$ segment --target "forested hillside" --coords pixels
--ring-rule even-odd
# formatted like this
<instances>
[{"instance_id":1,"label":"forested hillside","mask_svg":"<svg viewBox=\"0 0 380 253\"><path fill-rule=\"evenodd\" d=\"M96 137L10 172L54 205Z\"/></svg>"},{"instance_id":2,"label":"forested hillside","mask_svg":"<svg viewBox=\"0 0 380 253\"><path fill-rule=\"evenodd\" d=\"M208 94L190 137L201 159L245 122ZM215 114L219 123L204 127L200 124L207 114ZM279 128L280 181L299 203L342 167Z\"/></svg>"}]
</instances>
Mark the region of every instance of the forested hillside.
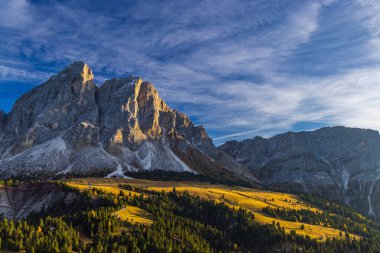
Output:
<instances>
[{"instance_id":1,"label":"forested hillside","mask_svg":"<svg viewBox=\"0 0 380 253\"><path fill-rule=\"evenodd\" d=\"M189 191L184 191L184 186L177 182L172 182L173 187L163 189L170 183L135 180L93 179L65 182L52 182L62 190L75 196L75 201L69 205L62 199L58 198L54 207L44 210L40 213L32 213L27 220L8 220L4 218L0 221L1 249L19 252L188 252L282 252L363 252L380 252L380 226L348 207L325 201L312 195L306 195L299 197L304 201L293 209L284 206L275 208L270 205L262 207L262 212L236 205L228 200L229 194L223 195L224 201L196 193L188 186ZM316 224L322 227L339 229L338 235L322 238L313 238L301 232ZM204 183L192 182L193 187L199 189L208 189L211 193L223 186L209 185L205 188ZM263 199L268 203L273 201L280 205L276 193L262 193L263 197L271 194L273 199ZM302 225L292 230L288 228L286 222ZM284 202L291 206L292 196L283 194L288 198ZM264 223L263 217L272 217L272 223ZM137 184L150 183L150 188ZM160 183L162 187L151 187ZM239 189L230 187L232 191Z\"/></svg>"}]
</instances>

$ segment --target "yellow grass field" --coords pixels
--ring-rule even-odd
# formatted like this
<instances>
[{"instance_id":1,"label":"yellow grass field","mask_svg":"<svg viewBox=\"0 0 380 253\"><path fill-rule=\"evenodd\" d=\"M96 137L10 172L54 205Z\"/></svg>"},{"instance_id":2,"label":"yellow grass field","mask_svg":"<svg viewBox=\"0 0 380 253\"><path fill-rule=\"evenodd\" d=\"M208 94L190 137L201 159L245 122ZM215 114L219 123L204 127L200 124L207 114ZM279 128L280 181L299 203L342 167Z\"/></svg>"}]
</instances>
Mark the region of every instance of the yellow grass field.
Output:
<instances>
[{"instance_id":1,"label":"yellow grass field","mask_svg":"<svg viewBox=\"0 0 380 253\"><path fill-rule=\"evenodd\" d=\"M109 193L116 194L116 195L120 193L120 191L124 192L125 195L127 195L131 194L131 196L138 196L141 194L136 192L130 191L113 186L101 185L103 186L97 185L96 184L96 188L97 188ZM65 183L71 187L75 187L81 190L87 190L92 188L94 186L89 186L89 184L80 184L69 182Z\"/></svg>"},{"instance_id":2,"label":"yellow grass field","mask_svg":"<svg viewBox=\"0 0 380 253\"><path fill-rule=\"evenodd\" d=\"M262 223L270 224L279 222L284 227L287 232L294 230L299 234L306 235L320 240L324 240L328 237L339 237L340 230L328 227L320 226L316 225L304 224L305 228L301 229L302 222L291 222L271 217L261 211L263 207L269 206L287 209L308 209L314 211L320 210L302 202L296 195L284 193L265 191L251 188L217 185L212 185L207 183L195 182L170 182L132 179L114 179L93 178L89 179L72 179L65 182L71 186L77 187L81 189L87 188L90 181L93 187L98 188L108 192L116 193L120 192L119 184L129 184L133 186L141 187L149 190L169 192L175 187L177 191L187 191L191 194L194 194L207 199L211 199L217 202L223 202L232 207L241 207L253 213L258 221ZM358 239L359 236L350 234Z\"/></svg>"},{"instance_id":3,"label":"yellow grass field","mask_svg":"<svg viewBox=\"0 0 380 253\"><path fill-rule=\"evenodd\" d=\"M126 208L124 208L119 211L114 213L116 215L122 220L131 222L132 223L140 223L146 225L151 225L153 222L152 218L151 220L151 215L144 210L140 208L133 206L128 205Z\"/></svg>"}]
</instances>

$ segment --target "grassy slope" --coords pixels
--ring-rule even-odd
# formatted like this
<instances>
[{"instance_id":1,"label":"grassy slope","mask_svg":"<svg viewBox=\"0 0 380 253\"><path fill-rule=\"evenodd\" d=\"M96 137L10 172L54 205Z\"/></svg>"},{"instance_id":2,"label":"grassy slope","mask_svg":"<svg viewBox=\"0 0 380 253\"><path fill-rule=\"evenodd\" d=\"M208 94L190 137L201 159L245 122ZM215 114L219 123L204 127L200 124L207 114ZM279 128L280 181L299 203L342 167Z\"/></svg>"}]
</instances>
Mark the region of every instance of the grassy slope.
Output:
<instances>
[{"instance_id":1,"label":"grassy slope","mask_svg":"<svg viewBox=\"0 0 380 253\"><path fill-rule=\"evenodd\" d=\"M198 195L204 198L215 200L217 202L223 202L232 207L238 208L242 207L254 213L256 218L259 222L266 223L278 222L284 227L287 232L294 230L299 234L308 235L313 238L339 237L340 230L328 227L305 224L305 229L301 229L302 222L291 222L271 217L261 211L262 207L270 206L288 209L308 209L314 211L320 210L302 202L296 195L284 193L264 191L250 188L226 186L222 185L212 185L207 183L193 182L175 182L153 181L133 179L115 179L93 178L85 179L72 179L66 182L70 185L82 189L88 189L91 182L91 187L98 188L111 193L117 194L121 191L118 185L122 183L157 191L172 191L174 186L177 191L188 191L189 193ZM127 207L127 209L119 211L122 219L129 219L133 218L135 222L151 224L151 220L148 215L143 210L139 210L134 207ZM128 194L131 192L123 189L124 193ZM139 194L132 191L131 194ZM350 235L358 238L360 236Z\"/></svg>"},{"instance_id":2,"label":"grassy slope","mask_svg":"<svg viewBox=\"0 0 380 253\"><path fill-rule=\"evenodd\" d=\"M117 215L121 220L125 220L128 221L132 223L140 223L146 225L151 225L153 222L152 218L151 218L149 213L140 208L132 206L126 206L128 207L124 208L114 214Z\"/></svg>"}]
</instances>

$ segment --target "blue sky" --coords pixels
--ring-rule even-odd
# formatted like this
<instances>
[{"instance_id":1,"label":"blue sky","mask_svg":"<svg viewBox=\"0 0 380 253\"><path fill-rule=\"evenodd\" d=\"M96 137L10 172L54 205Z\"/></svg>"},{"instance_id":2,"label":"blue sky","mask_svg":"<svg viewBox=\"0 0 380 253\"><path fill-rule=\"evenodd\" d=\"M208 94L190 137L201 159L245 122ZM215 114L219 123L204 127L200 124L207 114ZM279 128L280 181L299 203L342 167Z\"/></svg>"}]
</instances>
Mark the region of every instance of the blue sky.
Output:
<instances>
[{"instance_id":1,"label":"blue sky","mask_svg":"<svg viewBox=\"0 0 380 253\"><path fill-rule=\"evenodd\" d=\"M228 140L250 138L257 135L268 136L291 130L298 131L333 125L380 129L380 4L375 0L326 0L322 1L276 0L229 1L221 0L195 1L60 1L0 0L0 108L9 112L16 98L75 60L83 60L91 66L99 84L108 78L116 76L137 75L155 84L162 98L173 108L177 108L191 117L195 123L204 125L217 145Z\"/></svg>"}]
</instances>

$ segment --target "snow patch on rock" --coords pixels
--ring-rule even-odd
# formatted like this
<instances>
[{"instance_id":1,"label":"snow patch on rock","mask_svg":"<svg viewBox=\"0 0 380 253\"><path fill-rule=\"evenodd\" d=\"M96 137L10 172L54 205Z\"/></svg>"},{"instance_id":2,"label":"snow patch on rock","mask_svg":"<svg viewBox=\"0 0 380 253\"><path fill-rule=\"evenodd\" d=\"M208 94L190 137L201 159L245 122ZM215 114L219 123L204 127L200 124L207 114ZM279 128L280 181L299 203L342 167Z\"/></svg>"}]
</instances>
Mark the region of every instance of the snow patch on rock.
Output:
<instances>
[{"instance_id":1,"label":"snow patch on rock","mask_svg":"<svg viewBox=\"0 0 380 253\"><path fill-rule=\"evenodd\" d=\"M129 177L124 175L124 172L121 165L119 164L118 163L117 169L113 172L107 175L105 178L113 178L118 177L116 178L132 179Z\"/></svg>"},{"instance_id":2,"label":"snow patch on rock","mask_svg":"<svg viewBox=\"0 0 380 253\"><path fill-rule=\"evenodd\" d=\"M350 176L349 172L345 169L343 169L341 176L342 176L342 180L344 189L347 190L348 185L350 177Z\"/></svg>"}]
</instances>

